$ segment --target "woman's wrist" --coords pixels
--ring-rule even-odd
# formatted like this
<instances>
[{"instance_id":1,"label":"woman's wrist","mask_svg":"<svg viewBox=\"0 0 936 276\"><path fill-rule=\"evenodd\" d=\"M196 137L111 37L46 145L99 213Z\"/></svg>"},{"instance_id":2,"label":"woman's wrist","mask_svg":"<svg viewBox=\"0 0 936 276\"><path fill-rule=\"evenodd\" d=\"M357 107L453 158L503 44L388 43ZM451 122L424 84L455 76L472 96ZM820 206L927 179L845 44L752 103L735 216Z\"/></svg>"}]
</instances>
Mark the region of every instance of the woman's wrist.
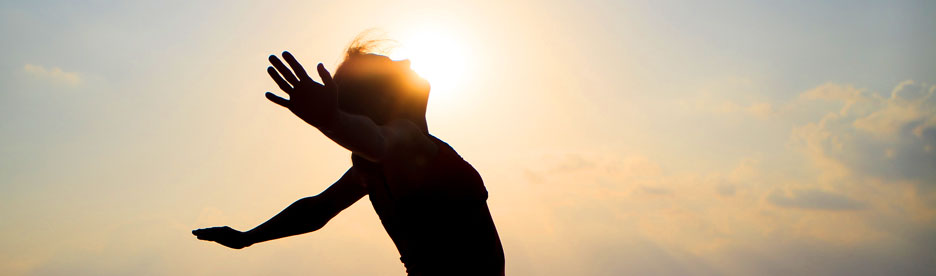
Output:
<instances>
[{"instance_id":1,"label":"woman's wrist","mask_svg":"<svg viewBox=\"0 0 936 276\"><path fill-rule=\"evenodd\" d=\"M251 245L256 243L259 241L256 239L256 235L251 229L250 231L246 231L242 232L240 239L244 246L245 247L251 246Z\"/></svg>"},{"instance_id":2,"label":"woman's wrist","mask_svg":"<svg viewBox=\"0 0 936 276\"><path fill-rule=\"evenodd\" d=\"M321 120L318 124L314 126L322 132L327 133L334 131L335 128L340 125L346 114L339 110L340 109L336 109L328 115L326 115L324 120Z\"/></svg>"}]
</instances>

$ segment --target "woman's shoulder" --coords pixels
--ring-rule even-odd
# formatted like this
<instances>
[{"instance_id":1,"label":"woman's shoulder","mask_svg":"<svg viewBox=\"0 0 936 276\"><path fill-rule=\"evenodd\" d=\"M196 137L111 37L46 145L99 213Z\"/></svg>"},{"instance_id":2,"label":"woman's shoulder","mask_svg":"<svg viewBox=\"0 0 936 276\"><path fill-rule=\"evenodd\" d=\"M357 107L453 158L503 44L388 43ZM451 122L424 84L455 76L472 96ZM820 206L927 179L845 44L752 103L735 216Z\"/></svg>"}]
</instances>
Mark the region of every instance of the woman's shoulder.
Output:
<instances>
[{"instance_id":1,"label":"woman's shoulder","mask_svg":"<svg viewBox=\"0 0 936 276\"><path fill-rule=\"evenodd\" d=\"M351 156L352 166L364 169L371 168L379 166L379 164L375 162L368 160L365 158L357 154L351 153Z\"/></svg>"},{"instance_id":2,"label":"woman's shoulder","mask_svg":"<svg viewBox=\"0 0 936 276\"><path fill-rule=\"evenodd\" d=\"M437 143L433 141L433 137L424 130L411 121L402 119L390 121L384 128L384 134L390 151L394 151L397 156L409 156L413 155L425 157L426 156L434 156L437 150Z\"/></svg>"}]
</instances>

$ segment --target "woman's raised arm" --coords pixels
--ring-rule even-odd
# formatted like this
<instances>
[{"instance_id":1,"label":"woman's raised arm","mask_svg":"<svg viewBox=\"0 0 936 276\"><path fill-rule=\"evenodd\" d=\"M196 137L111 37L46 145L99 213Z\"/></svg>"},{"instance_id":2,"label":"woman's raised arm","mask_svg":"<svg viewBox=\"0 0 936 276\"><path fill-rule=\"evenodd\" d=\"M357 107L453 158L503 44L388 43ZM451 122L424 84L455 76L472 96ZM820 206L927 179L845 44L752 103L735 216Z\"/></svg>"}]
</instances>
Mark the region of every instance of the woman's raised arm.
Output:
<instances>
[{"instance_id":1,"label":"woman's raised arm","mask_svg":"<svg viewBox=\"0 0 936 276\"><path fill-rule=\"evenodd\" d=\"M317 67L323 85L311 79L302 66L289 52L283 52L283 57L293 70L288 69L274 54L268 58L272 65L267 70L271 77L283 91L289 95L288 100L267 92L266 96L270 101L287 108L304 121L317 128L329 138L350 151L371 161L379 162L387 156L390 147L402 145L404 148L415 149L407 152L414 154L434 153L436 145L412 122L398 122L384 126L378 125L368 117L344 112L339 109L337 99L338 88L330 74L320 62Z\"/></svg>"}]
</instances>

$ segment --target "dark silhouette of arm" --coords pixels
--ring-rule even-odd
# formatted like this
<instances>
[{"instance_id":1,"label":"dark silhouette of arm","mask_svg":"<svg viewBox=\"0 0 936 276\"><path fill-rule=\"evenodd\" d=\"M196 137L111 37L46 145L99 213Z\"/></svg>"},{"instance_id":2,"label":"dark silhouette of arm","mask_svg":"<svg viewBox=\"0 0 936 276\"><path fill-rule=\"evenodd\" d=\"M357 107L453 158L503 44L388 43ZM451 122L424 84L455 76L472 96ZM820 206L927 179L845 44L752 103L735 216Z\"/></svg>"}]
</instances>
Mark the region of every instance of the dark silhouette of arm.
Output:
<instances>
[{"instance_id":1,"label":"dark silhouette of arm","mask_svg":"<svg viewBox=\"0 0 936 276\"><path fill-rule=\"evenodd\" d=\"M293 203L274 217L253 229L246 232L238 231L226 226L194 230L193 234L202 240L213 241L231 248L238 249L257 243L285 237L307 233L317 230L324 226L329 220L367 194L362 178L357 175L353 166L335 183L318 195L300 199Z\"/></svg>"},{"instance_id":2,"label":"dark silhouette of arm","mask_svg":"<svg viewBox=\"0 0 936 276\"><path fill-rule=\"evenodd\" d=\"M252 243L257 243L289 236L307 233L320 229L332 218L367 194L365 187L356 174L353 166L335 183L318 195L304 198L298 200L266 222L245 233L247 240Z\"/></svg>"},{"instance_id":3,"label":"dark silhouette of arm","mask_svg":"<svg viewBox=\"0 0 936 276\"><path fill-rule=\"evenodd\" d=\"M272 66L268 67L268 73L277 85L290 96L288 100L267 92L266 96L270 101L287 108L307 123L317 128L326 136L341 146L370 161L379 162L391 158L394 162L414 160L413 156L433 156L437 150L435 144L415 123L405 120L396 120L388 124L378 125L368 117L345 112L339 109L337 98L338 88L330 74L320 62L316 68L322 80L322 85L312 80L298 61L289 52L283 52L282 56L290 66L291 70L276 56L269 56Z\"/></svg>"}]
</instances>

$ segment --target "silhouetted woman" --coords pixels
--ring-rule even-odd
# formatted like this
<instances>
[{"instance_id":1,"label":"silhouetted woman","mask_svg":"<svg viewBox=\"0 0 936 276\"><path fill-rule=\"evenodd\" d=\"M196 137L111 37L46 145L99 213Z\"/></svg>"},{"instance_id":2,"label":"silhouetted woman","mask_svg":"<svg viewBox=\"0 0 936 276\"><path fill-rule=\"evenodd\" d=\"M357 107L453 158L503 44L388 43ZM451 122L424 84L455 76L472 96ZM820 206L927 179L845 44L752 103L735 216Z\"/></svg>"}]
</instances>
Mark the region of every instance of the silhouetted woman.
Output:
<instances>
[{"instance_id":1,"label":"silhouetted woman","mask_svg":"<svg viewBox=\"0 0 936 276\"><path fill-rule=\"evenodd\" d=\"M246 233L224 226L192 231L199 239L213 241L231 248L240 249L256 243L314 231L324 226L330 219L365 195L369 198L385 229L395 244L409 275L504 275L504 253L486 202L487 192L477 171L457 154L453 148L429 133L425 116L430 88L428 82L411 70L408 60L394 61L385 56L369 53L370 42L356 42L348 49L346 57L333 78L321 63L316 67L324 85L313 81L291 53L283 52L282 56L292 71L275 56L268 58L273 65L266 70L280 88L290 96L288 100L267 92L266 96L270 101L287 108L304 121L317 128L330 139L352 152L352 167L335 183L318 195L300 199L266 222Z\"/></svg>"}]
</instances>

